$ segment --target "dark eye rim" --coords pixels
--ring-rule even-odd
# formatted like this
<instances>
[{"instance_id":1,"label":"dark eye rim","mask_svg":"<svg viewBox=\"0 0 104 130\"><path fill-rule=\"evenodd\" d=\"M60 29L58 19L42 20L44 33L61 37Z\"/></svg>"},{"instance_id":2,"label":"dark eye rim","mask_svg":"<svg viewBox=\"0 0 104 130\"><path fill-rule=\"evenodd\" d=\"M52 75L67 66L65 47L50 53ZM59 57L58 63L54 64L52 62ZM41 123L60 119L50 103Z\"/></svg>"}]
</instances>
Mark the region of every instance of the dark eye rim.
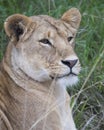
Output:
<instances>
[{"instance_id":1,"label":"dark eye rim","mask_svg":"<svg viewBox=\"0 0 104 130\"><path fill-rule=\"evenodd\" d=\"M52 45L50 41L49 40L44 38L44 39L39 40L39 42L43 43L44 44Z\"/></svg>"},{"instance_id":2,"label":"dark eye rim","mask_svg":"<svg viewBox=\"0 0 104 130\"><path fill-rule=\"evenodd\" d=\"M73 38L73 36L70 36L67 38L68 42L70 42Z\"/></svg>"}]
</instances>

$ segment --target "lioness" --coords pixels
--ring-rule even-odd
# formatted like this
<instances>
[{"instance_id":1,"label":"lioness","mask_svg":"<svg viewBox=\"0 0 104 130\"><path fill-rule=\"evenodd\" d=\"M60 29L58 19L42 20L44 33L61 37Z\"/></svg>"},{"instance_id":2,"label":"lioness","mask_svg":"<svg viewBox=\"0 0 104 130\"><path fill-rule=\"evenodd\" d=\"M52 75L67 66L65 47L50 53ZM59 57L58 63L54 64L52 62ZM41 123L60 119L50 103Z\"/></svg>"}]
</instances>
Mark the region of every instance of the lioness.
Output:
<instances>
[{"instance_id":1,"label":"lioness","mask_svg":"<svg viewBox=\"0 0 104 130\"><path fill-rule=\"evenodd\" d=\"M15 14L7 18L4 24L4 26L6 33L10 39L10 41L7 47L6 52L0 65L0 130L76 130L72 116L71 109L69 105L70 99L68 93L67 95L66 86L72 85L77 83L78 79L78 75L80 71L80 65L79 60L77 56L74 51L74 41L76 34L78 28L80 23L81 17L80 13L77 8L72 8L63 14L62 19L57 20L49 16L43 15L29 17L19 14Z\"/></svg>"}]
</instances>

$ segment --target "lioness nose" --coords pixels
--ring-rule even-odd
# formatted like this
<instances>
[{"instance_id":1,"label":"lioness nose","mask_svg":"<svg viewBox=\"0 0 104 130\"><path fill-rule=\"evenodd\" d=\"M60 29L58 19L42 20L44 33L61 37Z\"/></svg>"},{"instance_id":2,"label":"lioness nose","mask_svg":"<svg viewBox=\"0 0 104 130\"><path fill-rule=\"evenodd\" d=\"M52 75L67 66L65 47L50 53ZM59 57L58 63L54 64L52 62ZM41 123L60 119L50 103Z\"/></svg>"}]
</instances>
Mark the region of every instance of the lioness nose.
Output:
<instances>
[{"instance_id":1,"label":"lioness nose","mask_svg":"<svg viewBox=\"0 0 104 130\"><path fill-rule=\"evenodd\" d=\"M77 63L78 59L74 59L76 60L62 60L61 62L65 65L66 65L71 68L73 68L73 66Z\"/></svg>"}]
</instances>

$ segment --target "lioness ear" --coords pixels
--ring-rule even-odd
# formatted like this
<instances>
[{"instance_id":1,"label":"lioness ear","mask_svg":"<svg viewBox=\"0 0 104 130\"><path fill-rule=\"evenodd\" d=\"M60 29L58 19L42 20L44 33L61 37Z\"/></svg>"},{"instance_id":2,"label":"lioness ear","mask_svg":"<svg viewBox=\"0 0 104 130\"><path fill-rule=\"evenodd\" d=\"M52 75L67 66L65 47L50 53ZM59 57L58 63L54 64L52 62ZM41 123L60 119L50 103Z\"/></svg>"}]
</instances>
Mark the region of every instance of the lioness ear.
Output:
<instances>
[{"instance_id":1,"label":"lioness ear","mask_svg":"<svg viewBox=\"0 0 104 130\"><path fill-rule=\"evenodd\" d=\"M81 19L81 15L78 9L76 8L72 8L70 9L66 12L64 13L61 19L68 23L73 27L76 29L78 29Z\"/></svg>"},{"instance_id":2,"label":"lioness ear","mask_svg":"<svg viewBox=\"0 0 104 130\"><path fill-rule=\"evenodd\" d=\"M28 17L24 15L19 14L15 14L13 15L8 17L5 22L4 25L5 31L6 33L9 37L14 39L18 41L21 35L23 35L27 29L28 29L30 24L31 24L31 19Z\"/></svg>"}]
</instances>

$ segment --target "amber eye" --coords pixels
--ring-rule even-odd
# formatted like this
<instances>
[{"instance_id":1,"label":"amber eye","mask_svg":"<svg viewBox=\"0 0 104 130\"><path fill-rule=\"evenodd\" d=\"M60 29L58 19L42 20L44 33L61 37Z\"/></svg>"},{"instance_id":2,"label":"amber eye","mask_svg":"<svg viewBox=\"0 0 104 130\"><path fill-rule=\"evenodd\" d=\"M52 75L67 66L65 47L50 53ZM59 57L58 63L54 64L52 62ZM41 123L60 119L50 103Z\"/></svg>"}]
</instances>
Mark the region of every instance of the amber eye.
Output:
<instances>
[{"instance_id":1,"label":"amber eye","mask_svg":"<svg viewBox=\"0 0 104 130\"><path fill-rule=\"evenodd\" d=\"M42 39L38 41L42 43L45 44L52 45L50 41L47 39Z\"/></svg>"},{"instance_id":2,"label":"amber eye","mask_svg":"<svg viewBox=\"0 0 104 130\"><path fill-rule=\"evenodd\" d=\"M67 38L68 42L69 42L74 38L71 36Z\"/></svg>"}]
</instances>

